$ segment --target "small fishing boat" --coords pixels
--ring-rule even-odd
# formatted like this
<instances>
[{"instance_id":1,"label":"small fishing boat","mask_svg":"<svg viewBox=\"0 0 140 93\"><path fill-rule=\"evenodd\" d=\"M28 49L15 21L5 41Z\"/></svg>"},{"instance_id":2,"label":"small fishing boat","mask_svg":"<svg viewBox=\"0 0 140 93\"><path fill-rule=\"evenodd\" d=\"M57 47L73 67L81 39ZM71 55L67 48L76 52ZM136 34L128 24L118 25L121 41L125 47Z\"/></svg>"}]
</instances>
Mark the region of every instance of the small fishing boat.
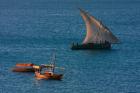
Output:
<instances>
[{"instance_id":1,"label":"small fishing boat","mask_svg":"<svg viewBox=\"0 0 140 93\"><path fill-rule=\"evenodd\" d=\"M101 21L97 20L94 16L91 15L87 12L82 9L79 8L80 12L81 15L85 23L86 27L86 36L84 40L81 44L76 43L76 44L74 43L72 44L71 49L74 50L82 50L91 49L89 50L94 49L109 49L111 48L111 44L119 43L119 39L112 33L108 27L104 25Z\"/></svg>"},{"instance_id":2,"label":"small fishing boat","mask_svg":"<svg viewBox=\"0 0 140 93\"><path fill-rule=\"evenodd\" d=\"M32 63L19 63L17 64L16 65L16 66L12 68L12 71L15 72L35 72L35 69L33 68L34 64Z\"/></svg>"},{"instance_id":3,"label":"small fishing boat","mask_svg":"<svg viewBox=\"0 0 140 93\"><path fill-rule=\"evenodd\" d=\"M59 68L62 69L64 68L56 67L55 67L55 55L54 58L52 62L54 62L49 65L46 65L34 66L35 70L35 77L38 79L42 79L51 80L49 79L56 80L61 80L63 76L63 74L57 74L53 71L55 71L55 68Z\"/></svg>"},{"instance_id":4,"label":"small fishing boat","mask_svg":"<svg viewBox=\"0 0 140 93\"><path fill-rule=\"evenodd\" d=\"M43 72L45 73L38 72L40 71L35 71L35 77L38 79L46 79L46 80L50 79L57 80L61 80L63 76L63 74L57 74L47 71Z\"/></svg>"}]
</instances>

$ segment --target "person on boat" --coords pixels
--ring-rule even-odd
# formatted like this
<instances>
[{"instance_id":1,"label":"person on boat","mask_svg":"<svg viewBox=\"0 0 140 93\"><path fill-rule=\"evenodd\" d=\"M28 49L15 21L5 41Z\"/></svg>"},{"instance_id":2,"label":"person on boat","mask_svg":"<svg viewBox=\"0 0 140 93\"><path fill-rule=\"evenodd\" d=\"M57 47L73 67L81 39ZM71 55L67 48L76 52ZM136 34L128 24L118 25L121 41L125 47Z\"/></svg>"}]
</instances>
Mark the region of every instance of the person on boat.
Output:
<instances>
[{"instance_id":1,"label":"person on boat","mask_svg":"<svg viewBox=\"0 0 140 93\"><path fill-rule=\"evenodd\" d=\"M42 67L40 66L33 66L33 67L35 70L35 72L41 72Z\"/></svg>"},{"instance_id":2,"label":"person on boat","mask_svg":"<svg viewBox=\"0 0 140 93\"><path fill-rule=\"evenodd\" d=\"M78 47L78 42L77 45Z\"/></svg>"}]
</instances>

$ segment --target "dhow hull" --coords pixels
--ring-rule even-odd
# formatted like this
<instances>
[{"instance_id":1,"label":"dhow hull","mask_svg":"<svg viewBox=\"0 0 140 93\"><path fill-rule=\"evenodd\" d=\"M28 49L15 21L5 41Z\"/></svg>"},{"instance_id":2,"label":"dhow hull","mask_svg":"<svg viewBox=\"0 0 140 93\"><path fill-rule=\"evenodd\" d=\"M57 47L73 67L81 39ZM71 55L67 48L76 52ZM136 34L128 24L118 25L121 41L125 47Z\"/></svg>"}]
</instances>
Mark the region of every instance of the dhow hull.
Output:
<instances>
[{"instance_id":1,"label":"dhow hull","mask_svg":"<svg viewBox=\"0 0 140 93\"><path fill-rule=\"evenodd\" d=\"M73 50L94 50L107 49L111 49L111 44L109 43L98 44L96 43L89 43L87 44L80 44L82 45L77 44L75 45L73 44L71 48Z\"/></svg>"}]
</instances>

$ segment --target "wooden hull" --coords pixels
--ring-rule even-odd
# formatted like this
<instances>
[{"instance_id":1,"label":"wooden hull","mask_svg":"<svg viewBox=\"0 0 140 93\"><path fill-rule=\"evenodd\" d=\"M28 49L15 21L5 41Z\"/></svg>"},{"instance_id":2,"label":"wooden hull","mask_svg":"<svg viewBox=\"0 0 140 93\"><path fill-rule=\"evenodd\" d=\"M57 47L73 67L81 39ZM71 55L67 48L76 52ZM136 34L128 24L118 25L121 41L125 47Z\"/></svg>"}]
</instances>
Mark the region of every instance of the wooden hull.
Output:
<instances>
[{"instance_id":1,"label":"wooden hull","mask_svg":"<svg viewBox=\"0 0 140 93\"><path fill-rule=\"evenodd\" d=\"M62 74L52 74L54 75L50 76L50 79L61 80L63 76Z\"/></svg>"},{"instance_id":2,"label":"wooden hull","mask_svg":"<svg viewBox=\"0 0 140 93\"><path fill-rule=\"evenodd\" d=\"M15 67L11 70L14 72L35 72L34 68L32 67Z\"/></svg>"},{"instance_id":3,"label":"wooden hull","mask_svg":"<svg viewBox=\"0 0 140 93\"><path fill-rule=\"evenodd\" d=\"M17 65L13 68L12 69L13 72L35 72L35 69L33 68L34 64L30 63L17 63L19 64L15 64Z\"/></svg>"},{"instance_id":4,"label":"wooden hull","mask_svg":"<svg viewBox=\"0 0 140 93\"><path fill-rule=\"evenodd\" d=\"M17 63L16 66L18 66L23 67L21 66L26 67L34 66L34 64L32 63Z\"/></svg>"},{"instance_id":5,"label":"wooden hull","mask_svg":"<svg viewBox=\"0 0 140 93\"><path fill-rule=\"evenodd\" d=\"M50 80L48 79L57 80L61 80L63 76L62 74L51 74L49 73L45 74L47 73L42 74L38 72L35 72L35 77L38 79L43 79Z\"/></svg>"},{"instance_id":6,"label":"wooden hull","mask_svg":"<svg viewBox=\"0 0 140 93\"><path fill-rule=\"evenodd\" d=\"M94 43L90 43L86 44L80 44L82 45L77 44L75 45L73 44L71 48L73 50L92 50L105 49L110 49L111 48L111 44L109 43L98 44Z\"/></svg>"}]
</instances>

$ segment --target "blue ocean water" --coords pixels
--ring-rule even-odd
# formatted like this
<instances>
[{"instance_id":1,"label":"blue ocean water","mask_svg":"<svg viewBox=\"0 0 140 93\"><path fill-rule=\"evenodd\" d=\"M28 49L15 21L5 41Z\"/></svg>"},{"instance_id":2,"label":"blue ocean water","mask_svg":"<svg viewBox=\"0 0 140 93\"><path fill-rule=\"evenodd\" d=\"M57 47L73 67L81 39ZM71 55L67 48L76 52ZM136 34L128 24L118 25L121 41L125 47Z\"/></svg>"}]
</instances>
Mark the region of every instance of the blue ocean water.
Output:
<instances>
[{"instance_id":1,"label":"blue ocean water","mask_svg":"<svg viewBox=\"0 0 140 93\"><path fill-rule=\"evenodd\" d=\"M66 93L140 93L140 5L140 1L138 0L84 0L23 0L1 0L0 3L0 93ZM113 45L111 50L101 51L74 51L70 50L71 43L75 41L76 42L80 42L84 39L85 33L85 25L79 13L78 7L81 7L88 11L97 18L103 21L103 23L109 27L112 31L120 40L122 44ZM56 81L36 80L33 73L15 73L11 72L11 68L18 62L32 62L36 64L48 64L51 56L51 54L55 51L57 58L57 66L65 67L65 70L60 72L64 73L64 77L62 81Z\"/></svg>"}]
</instances>

